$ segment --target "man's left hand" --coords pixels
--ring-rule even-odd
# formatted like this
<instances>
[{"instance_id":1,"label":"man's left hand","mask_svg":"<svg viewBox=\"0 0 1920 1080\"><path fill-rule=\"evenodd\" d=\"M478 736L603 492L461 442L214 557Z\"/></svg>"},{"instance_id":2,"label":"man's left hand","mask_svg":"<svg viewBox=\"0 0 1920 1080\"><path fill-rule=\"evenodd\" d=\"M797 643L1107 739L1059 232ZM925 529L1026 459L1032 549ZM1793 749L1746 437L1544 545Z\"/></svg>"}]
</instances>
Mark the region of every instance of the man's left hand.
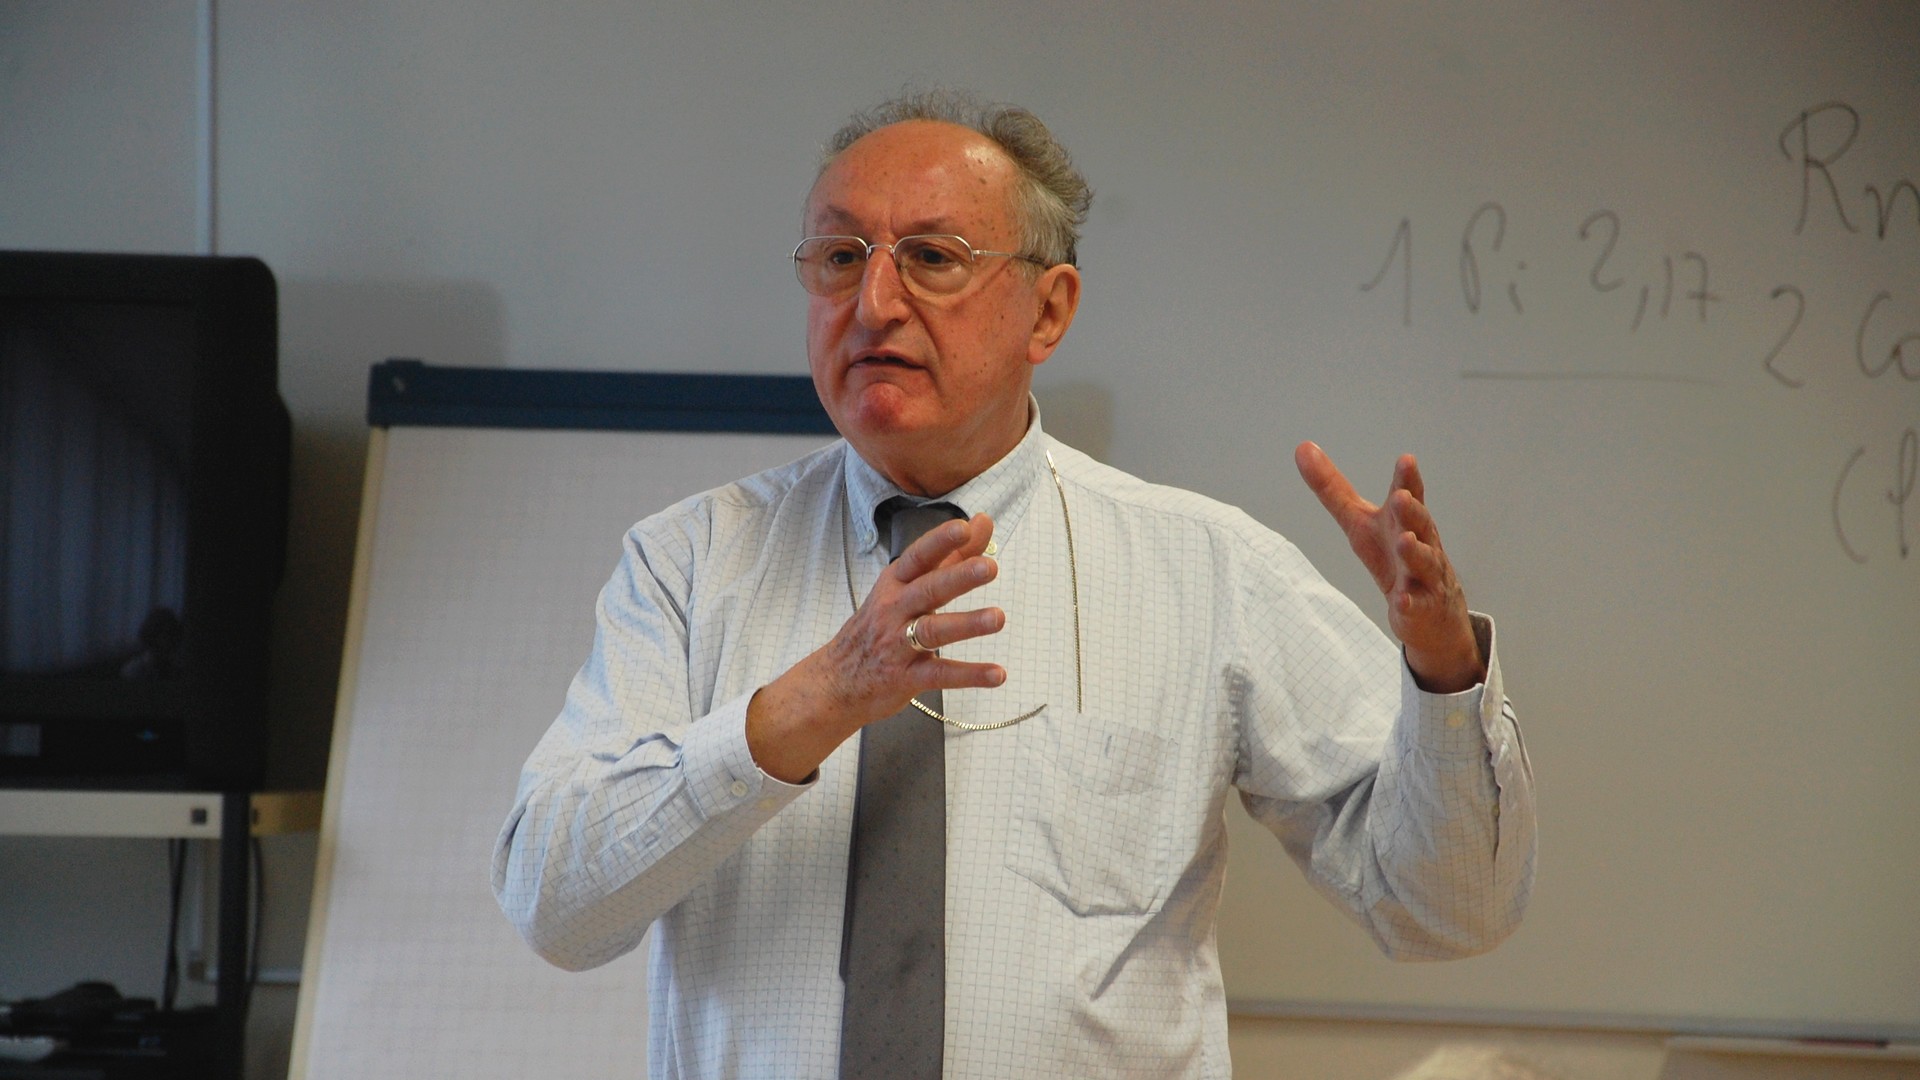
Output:
<instances>
[{"instance_id":1,"label":"man's left hand","mask_svg":"<svg viewBox=\"0 0 1920 1080\"><path fill-rule=\"evenodd\" d=\"M1424 487L1415 457L1403 454L1396 463L1391 487L1382 505L1364 500L1319 446L1305 441L1296 448L1296 464L1304 480L1338 524L1388 602L1389 624L1405 649L1407 663L1420 687L1432 693L1451 693L1468 689L1485 680L1486 668L1471 622L1463 591L1442 545L1435 523L1424 502Z\"/></svg>"}]
</instances>

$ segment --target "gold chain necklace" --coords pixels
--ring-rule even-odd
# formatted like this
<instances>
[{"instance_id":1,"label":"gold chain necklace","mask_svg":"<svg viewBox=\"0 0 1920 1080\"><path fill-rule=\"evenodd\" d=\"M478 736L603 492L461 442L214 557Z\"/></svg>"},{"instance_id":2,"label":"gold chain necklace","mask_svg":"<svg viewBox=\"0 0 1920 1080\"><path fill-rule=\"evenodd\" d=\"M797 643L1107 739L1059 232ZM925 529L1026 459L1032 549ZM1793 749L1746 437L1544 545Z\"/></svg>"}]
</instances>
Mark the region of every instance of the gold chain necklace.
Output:
<instances>
[{"instance_id":1,"label":"gold chain necklace","mask_svg":"<svg viewBox=\"0 0 1920 1080\"><path fill-rule=\"evenodd\" d=\"M1081 642L1081 626L1077 576L1077 563L1070 515L1062 481L1050 453L1044 455L1057 492L1062 512L1068 551L1073 613L1077 711L1084 712L1084 679ZM924 714L954 728L969 732L996 730L1012 726L1036 716L1048 706L1044 704L1014 718L996 723L977 724L953 719L921 702L916 695L909 703ZM849 496L843 500L843 559L850 602L857 612L859 603L855 590L851 557L851 509Z\"/></svg>"}]
</instances>

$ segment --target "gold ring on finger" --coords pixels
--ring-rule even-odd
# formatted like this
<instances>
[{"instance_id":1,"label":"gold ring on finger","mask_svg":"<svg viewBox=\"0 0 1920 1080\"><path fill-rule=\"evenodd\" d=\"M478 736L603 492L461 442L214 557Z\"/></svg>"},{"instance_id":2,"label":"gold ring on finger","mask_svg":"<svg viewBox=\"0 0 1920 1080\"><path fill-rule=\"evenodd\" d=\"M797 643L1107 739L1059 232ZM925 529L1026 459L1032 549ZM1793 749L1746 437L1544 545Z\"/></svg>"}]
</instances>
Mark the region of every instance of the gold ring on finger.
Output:
<instances>
[{"instance_id":1,"label":"gold ring on finger","mask_svg":"<svg viewBox=\"0 0 1920 1080\"><path fill-rule=\"evenodd\" d=\"M923 616L910 620L905 629L905 635L908 645L917 652L924 653L932 653L936 651L933 647L923 644L917 636L917 625Z\"/></svg>"}]
</instances>

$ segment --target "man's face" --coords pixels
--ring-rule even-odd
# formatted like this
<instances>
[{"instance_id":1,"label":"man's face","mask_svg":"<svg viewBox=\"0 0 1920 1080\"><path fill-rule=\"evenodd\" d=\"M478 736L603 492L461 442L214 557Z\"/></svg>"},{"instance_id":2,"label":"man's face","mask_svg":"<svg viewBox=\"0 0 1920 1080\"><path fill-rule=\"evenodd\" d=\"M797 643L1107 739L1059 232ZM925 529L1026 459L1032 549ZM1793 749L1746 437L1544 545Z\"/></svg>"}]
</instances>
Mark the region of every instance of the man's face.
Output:
<instances>
[{"instance_id":1,"label":"man's face","mask_svg":"<svg viewBox=\"0 0 1920 1080\"><path fill-rule=\"evenodd\" d=\"M1018 259L981 258L968 285L952 295L923 298L908 293L885 250L875 252L856 291L841 297L809 297L808 360L817 392L838 429L869 462L907 490L938 495L974 476L1009 451L1025 432L1032 367L1046 359L1066 325L1043 299L1066 266L1035 278ZM805 223L807 235L854 235L876 244L918 234L953 234L982 250L1021 251L1014 201L1016 168L993 143L960 126L912 120L880 129L849 146L823 171L808 199Z\"/></svg>"}]
</instances>

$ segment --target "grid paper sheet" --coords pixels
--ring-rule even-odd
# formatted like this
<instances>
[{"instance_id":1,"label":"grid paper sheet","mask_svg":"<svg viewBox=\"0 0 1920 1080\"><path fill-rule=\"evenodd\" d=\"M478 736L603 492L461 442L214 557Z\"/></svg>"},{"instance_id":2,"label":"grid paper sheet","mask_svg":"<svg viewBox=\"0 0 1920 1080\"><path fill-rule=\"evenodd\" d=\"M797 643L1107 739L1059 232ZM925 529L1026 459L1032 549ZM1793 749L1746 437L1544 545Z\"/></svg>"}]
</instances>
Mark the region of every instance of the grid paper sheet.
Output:
<instances>
[{"instance_id":1,"label":"grid paper sheet","mask_svg":"<svg viewBox=\"0 0 1920 1080\"><path fill-rule=\"evenodd\" d=\"M595 971L571 974L550 967L527 950L497 908L489 890L488 863L523 760L552 719L592 640L594 599L618 558L621 536L634 521L685 496L800 455L828 441L820 436L393 428L368 466L382 470L356 577L365 583L355 602L334 749L292 1076L322 1080L461 1076L465 1080L645 1076L647 1039L645 949Z\"/></svg>"}]
</instances>

